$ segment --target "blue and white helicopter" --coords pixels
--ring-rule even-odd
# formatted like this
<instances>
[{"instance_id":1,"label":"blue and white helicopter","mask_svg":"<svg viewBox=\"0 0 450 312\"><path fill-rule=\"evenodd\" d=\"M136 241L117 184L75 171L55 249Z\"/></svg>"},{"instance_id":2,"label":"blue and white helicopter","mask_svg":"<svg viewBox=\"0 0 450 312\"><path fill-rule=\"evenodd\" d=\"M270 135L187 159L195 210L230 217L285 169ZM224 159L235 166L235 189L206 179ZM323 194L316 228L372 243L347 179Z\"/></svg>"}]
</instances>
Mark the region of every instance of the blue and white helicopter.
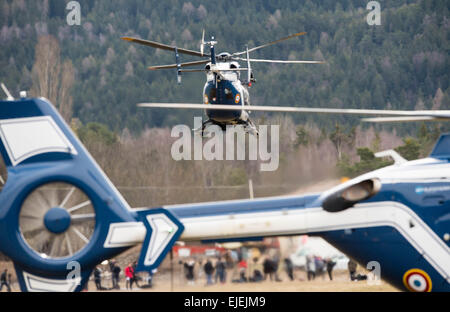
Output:
<instances>
[{"instance_id":1,"label":"blue and white helicopter","mask_svg":"<svg viewBox=\"0 0 450 312\"><path fill-rule=\"evenodd\" d=\"M129 37L122 37L123 40L174 52L176 63L168 65L150 66L149 70L176 69L178 83L181 83L181 73L196 72L205 72L207 80L203 89L203 104L195 103L139 103L139 107L186 109L197 109L204 110L209 119L199 128L193 130L203 135L209 125L217 125L223 130L229 125L244 125L244 130L258 136L258 131L249 117L249 111L284 112L315 113L334 114L338 113L363 115L386 115L390 117L368 118L364 121L379 122L432 120L447 119L450 115L450 111L414 111L374 110L298 107L260 106L250 105L249 89L256 80L251 66L252 62L287 64L323 64L323 61L285 60L274 60L250 58L250 53L286 40L298 37L306 34L306 32L300 32L250 49L247 45L245 51L232 53L224 52L216 55L215 48L216 42L213 36L209 42L204 41L205 32L203 31L200 47L200 52L164 44L158 42ZM179 54L201 57L210 57L204 60L181 63ZM203 69L185 69L183 68L206 64ZM240 72L247 71L247 80L241 80ZM204 45L209 45L210 51L209 55L204 53ZM240 66L239 61L246 62L246 69Z\"/></svg>"},{"instance_id":2,"label":"blue and white helicopter","mask_svg":"<svg viewBox=\"0 0 450 312\"><path fill-rule=\"evenodd\" d=\"M382 278L402 290L419 291L450 291L450 134L442 135L428 158L408 162L397 156L395 164L363 175L322 193L297 196L288 196L132 209L80 142L51 103L43 98L27 98L24 93L17 101L8 94L8 98L0 103L0 152L5 163L7 177L3 176L4 185L0 191L0 251L13 260L21 291L82 291L95 265L138 244L142 244L137 270L148 271L158 266L176 241L216 241L251 240L269 236L287 236L303 234L318 235L364 266L375 261L380 265ZM449 121L450 114L437 111L417 114L421 118L430 116Z\"/></svg>"},{"instance_id":3,"label":"blue and white helicopter","mask_svg":"<svg viewBox=\"0 0 450 312\"><path fill-rule=\"evenodd\" d=\"M322 61L280 60L254 59L250 58L249 53L280 42L306 34L306 31L293 34L275 41L251 48L247 46L245 51L232 53L224 52L216 54L215 49L216 42L213 36L210 41L204 42L205 33L203 29L200 51L195 51L137 38L121 37L125 40L159 49L167 50L175 52L176 64L153 66L147 68L151 70L170 69L176 68L177 80L181 84L181 73L198 72L205 72L207 80L203 89L203 104L179 103L143 103L138 105L142 107L157 107L193 109L203 109L209 119L203 123L202 127L194 130L203 133L208 125L218 125L224 131L227 125L243 125L246 131L256 135L259 133L249 117L250 96L248 90L256 81L251 66L251 62L294 64L322 64ZM203 60L180 63L180 54L205 58ZM183 69L189 67L207 64L201 69ZM247 71L247 80L241 80L241 71ZM204 45L209 45L210 51L209 55L204 53ZM240 60L246 62L247 67L243 68L239 65ZM257 110L258 106L252 106L252 110ZM227 109L218 109L224 105ZM206 109L204 104L211 105ZM258 107L262 109L267 110L266 107Z\"/></svg>"}]
</instances>

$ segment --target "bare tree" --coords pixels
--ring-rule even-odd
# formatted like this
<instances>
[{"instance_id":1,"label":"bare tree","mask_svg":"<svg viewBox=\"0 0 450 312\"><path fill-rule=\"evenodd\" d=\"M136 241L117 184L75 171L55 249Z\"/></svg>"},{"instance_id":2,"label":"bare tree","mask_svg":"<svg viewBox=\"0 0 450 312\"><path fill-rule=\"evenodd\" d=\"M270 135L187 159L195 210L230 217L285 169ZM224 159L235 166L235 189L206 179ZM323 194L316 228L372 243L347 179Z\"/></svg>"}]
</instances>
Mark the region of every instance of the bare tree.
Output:
<instances>
[{"instance_id":1,"label":"bare tree","mask_svg":"<svg viewBox=\"0 0 450 312\"><path fill-rule=\"evenodd\" d=\"M69 122L72 115L72 98L70 94L70 90L74 82L75 72L71 61L67 60L61 65L59 41L54 37L49 35L40 37L35 49L35 62L32 69L32 83L31 94L34 96L41 96L50 100L60 111L65 120Z\"/></svg>"},{"instance_id":2,"label":"bare tree","mask_svg":"<svg viewBox=\"0 0 450 312\"><path fill-rule=\"evenodd\" d=\"M41 36L39 39L35 49L35 62L32 69L32 77L33 83L31 92L35 96L41 96L49 99L51 102L56 103L57 97L57 87L59 83L60 63L60 50L58 42L53 36Z\"/></svg>"},{"instance_id":3,"label":"bare tree","mask_svg":"<svg viewBox=\"0 0 450 312\"><path fill-rule=\"evenodd\" d=\"M59 109L64 119L68 122L72 117L72 109L73 99L71 95L70 90L74 82L75 78L75 74L73 66L71 60L66 60L63 64L62 68L60 85L59 90L58 98L59 104Z\"/></svg>"},{"instance_id":4,"label":"bare tree","mask_svg":"<svg viewBox=\"0 0 450 312\"><path fill-rule=\"evenodd\" d=\"M334 132L330 134L329 139L332 141L336 148L338 155L338 157L339 161L342 157L342 150L345 145L347 145L353 147L355 143L356 133L356 128L354 127L348 132L350 133L345 133L339 123L336 123L335 130Z\"/></svg>"}]
</instances>

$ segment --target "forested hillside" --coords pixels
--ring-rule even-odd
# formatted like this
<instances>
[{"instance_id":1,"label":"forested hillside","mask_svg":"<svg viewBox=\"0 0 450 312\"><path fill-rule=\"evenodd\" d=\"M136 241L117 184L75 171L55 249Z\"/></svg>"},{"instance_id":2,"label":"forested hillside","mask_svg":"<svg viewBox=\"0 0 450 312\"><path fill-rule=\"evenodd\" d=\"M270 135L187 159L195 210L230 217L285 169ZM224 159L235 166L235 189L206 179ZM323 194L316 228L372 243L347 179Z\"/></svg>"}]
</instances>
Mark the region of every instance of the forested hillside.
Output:
<instances>
[{"instance_id":1,"label":"forested hillside","mask_svg":"<svg viewBox=\"0 0 450 312\"><path fill-rule=\"evenodd\" d=\"M55 93L55 99L72 103L56 103L72 109L68 115L79 118L83 124L94 121L104 123L119 134L125 128L136 134L147 127L160 127L182 122L190 124L194 114L183 111L137 109L136 103L144 101L202 101L201 92L205 77L200 73L184 75L182 85L177 85L175 71L150 71L146 69L149 65L174 63L173 53L131 44L120 39L124 34L198 50L202 29L206 29L207 36L214 35L219 42L217 50L231 52L243 50L247 42L250 47L274 40L299 31L306 31L307 35L255 52L253 56L262 58L285 59L326 60L326 65L272 65L254 64L257 82L251 90L253 103L261 105L288 105L292 106L415 109L450 109L449 69L450 35L449 0L397 1L381 1L381 26L369 26L366 21L368 1L302 0L265 1L235 0L222 1L170 0L159 1L137 0L81 0L81 26L69 26L66 21L68 0L0 0L0 79L17 95L19 90L30 90L34 93L39 93L36 62L38 58L36 46L40 36L50 35L54 37L60 53L58 78L68 91ZM356 117L303 115L294 115L295 122L313 120L321 127L332 129L336 121L346 124L350 121L357 123ZM182 56L184 62L194 58Z\"/></svg>"}]
</instances>

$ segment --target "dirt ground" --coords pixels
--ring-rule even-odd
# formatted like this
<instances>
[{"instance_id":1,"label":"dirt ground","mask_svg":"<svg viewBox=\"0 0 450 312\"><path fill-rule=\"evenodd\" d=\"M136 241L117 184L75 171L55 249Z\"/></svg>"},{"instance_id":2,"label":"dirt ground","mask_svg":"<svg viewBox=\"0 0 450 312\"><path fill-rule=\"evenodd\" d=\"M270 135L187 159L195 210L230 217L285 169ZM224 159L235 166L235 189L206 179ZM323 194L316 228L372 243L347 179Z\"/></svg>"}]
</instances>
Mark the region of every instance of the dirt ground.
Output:
<instances>
[{"instance_id":1,"label":"dirt ground","mask_svg":"<svg viewBox=\"0 0 450 312\"><path fill-rule=\"evenodd\" d=\"M295 281L290 281L285 273L280 274L281 283L269 280L257 283L232 283L233 273L229 272L226 284L217 284L206 286L205 276L197 276L196 280L194 285L189 285L182 275L175 272L172 278L169 272L163 274L157 273L154 276L152 288L138 288L134 285L132 290L127 290L125 284L125 279L121 275L120 284L121 290L105 290L104 292L118 291L125 292L227 292L397 292L398 290L384 281L380 281L380 285L370 285L365 281L351 282L348 278L348 273L345 271L338 271L333 274L333 281L329 281L328 276L319 276L313 281L307 281L305 272L299 271L295 271ZM14 268L11 262L0 262L0 271L2 272L6 267L12 274L12 283L11 287L13 292L18 292L20 289L16 279ZM111 280L109 276L105 276L102 280L102 286L109 289L112 285ZM91 278L88 284L88 292L97 292L95 284ZM3 288L3 292L7 290ZM140 285L145 283L140 282Z\"/></svg>"},{"instance_id":2,"label":"dirt ground","mask_svg":"<svg viewBox=\"0 0 450 312\"><path fill-rule=\"evenodd\" d=\"M355 282L349 281L348 275L347 271L335 272L333 281L329 281L328 276L319 276L313 281L307 281L305 272L295 271L295 281L290 281L285 274L279 277L284 281L278 282L268 280L257 283L234 283L230 282L231 278L230 276L225 284L217 284L206 286L206 282L204 277L197 278L194 285L190 285L184 280L182 276L173 276L173 283L169 274L159 275L155 273L153 287L144 289L133 286L132 290L125 289L125 281L121 278L120 285L120 291L133 292L225 292L397 292L400 290L381 280L379 285L369 285L367 281L361 281ZM90 281L88 287L88 291L97 291L94 282ZM102 286L110 287L112 282L108 279L103 281Z\"/></svg>"}]
</instances>

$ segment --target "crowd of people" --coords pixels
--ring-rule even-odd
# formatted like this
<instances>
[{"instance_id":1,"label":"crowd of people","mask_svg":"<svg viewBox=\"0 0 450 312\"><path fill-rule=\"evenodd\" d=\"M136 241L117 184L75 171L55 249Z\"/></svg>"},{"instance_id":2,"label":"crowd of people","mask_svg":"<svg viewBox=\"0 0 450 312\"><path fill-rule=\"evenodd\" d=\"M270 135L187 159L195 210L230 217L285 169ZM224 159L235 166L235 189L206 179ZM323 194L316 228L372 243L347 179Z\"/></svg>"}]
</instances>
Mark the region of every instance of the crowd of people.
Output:
<instances>
[{"instance_id":1,"label":"crowd of people","mask_svg":"<svg viewBox=\"0 0 450 312\"><path fill-rule=\"evenodd\" d=\"M225 256L211 257L197 261L192 258L185 261L179 261L183 265L184 275L188 285L194 285L196 281L202 279L203 274L207 285L227 282L227 273L231 271L232 276L229 281L235 283L258 282L268 280L278 282L282 281L279 275L281 270L278 266L282 265L289 280L294 281L294 265L290 258L284 258L282 262L277 255L271 257L268 255L261 257L255 257L251 259L245 259L239 254L235 259L229 256L229 251ZM305 269L308 280L313 280L318 276L327 274L330 281L333 281L333 271L337 263L330 258L323 259L317 256L307 256Z\"/></svg>"},{"instance_id":2,"label":"crowd of people","mask_svg":"<svg viewBox=\"0 0 450 312\"><path fill-rule=\"evenodd\" d=\"M233 251L229 251L224 254L218 255L214 257L182 258L179 261L185 280L188 285L193 285L204 282L206 286L217 284L223 284L229 281L233 283L253 283L268 280L276 282L282 281L279 275L282 270L279 266L282 265L288 279L291 281L295 281L294 270L294 265L290 258L284 258L281 262L278 255L273 256L265 255L258 257L248 258L244 258L242 253ZM328 276L329 280L333 281L333 271L337 263L330 258L322 258L318 256L310 255L306 257L305 271L308 281L312 281L318 276ZM94 280L97 290L103 290L120 289L119 283L122 270L117 262L114 259L109 261L109 272L107 275L111 277L111 281L112 286L108 288L102 285L102 276L106 275L98 265L93 272ZM136 272L137 262L135 261L124 268L123 272L125 279L125 289L132 290L134 286L141 288L147 288L152 287L152 272L148 273L146 280L143 284L142 279ZM353 260L349 260L348 267L349 276L351 281L363 280L368 277L363 274L356 274L357 264ZM1 276L1 282L0 291L4 286L8 286L6 271Z\"/></svg>"},{"instance_id":3,"label":"crowd of people","mask_svg":"<svg viewBox=\"0 0 450 312\"><path fill-rule=\"evenodd\" d=\"M310 280L314 280L316 276L324 274L327 272L330 281L334 280L333 279L333 275L332 273L334 268L336 264L331 258L323 259L321 257L315 256L307 256L306 261L306 265L307 279Z\"/></svg>"},{"instance_id":4,"label":"crowd of people","mask_svg":"<svg viewBox=\"0 0 450 312\"><path fill-rule=\"evenodd\" d=\"M96 266L93 272L94 281L97 290L113 290L115 289L120 290L120 274L122 270L120 266L116 260L113 259L109 261L109 274L108 274L111 278L111 287L106 287L102 285L102 279L106 272L103 271L100 266ZM139 288L152 288L152 276L153 272L149 272L144 284L142 284L142 278L137 275L136 266L137 268L137 261L132 262L134 263L130 263L124 268L125 284L125 288L128 290L132 290L134 285Z\"/></svg>"},{"instance_id":5,"label":"crowd of people","mask_svg":"<svg viewBox=\"0 0 450 312\"><path fill-rule=\"evenodd\" d=\"M199 259L190 258L185 261L179 260L184 272L184 276L188 285L195 285L196 281L204 279L207 286L215 284L224 284L228 280L234 283L250 283L259 282L267 280L278 282L283 280L279 277L280 270L279 265L282 264L285 272L289 280L294 281L294 265L290 258L285 258L281 262L278 256L271 256L266 255L262 257L244 258L241 253L228 251L227 253L214 257L210 257ZM120 290L120 283L122 269L116 260L112 259L108 262L109 268L103 270L101 265L96 266L93 272L93 279L97 290ZM310 255L306 257L306 262L305 269L308 282L319 276L327 274L330 281L333 281L333 270L336 264L332 259ZM125 280L125 289L132 290L134 285L139 288L152 288L153 272L149 272L144 282L142 277L137 274L137 260L126 266L123 272ZM357 264L353 260L349 260L347 267L351 281L367 280L367 275L363 274L357 274ZM5 287L7 291L11 292L11 275L6 268L0 275L0 292ZM107 275L111 280L108 287L102 284ZM227 279L229 272L231 272L231 278Z\"/></svg>"},{"instance_id":6,"label":"crowd of people","mask_svg":"<svg viewBox=\"0 0 450 312\"><path fill-rule=\"evenodd\" d=\"M233 267L233 264L230 265L230 262L225 260L221 257L218 257L214 264L211 258L207 258L204 264L201 260L198 263L200 267L200 276L203 271L206 278L206 285L211 285L217 283L225 283L227 276L227 268ZM189 259L188 261L182 262L184 270L185 277L189 285L194 285L196 280L195 267L197 263L194 259Z\"/></svg>"}]
</instances>

